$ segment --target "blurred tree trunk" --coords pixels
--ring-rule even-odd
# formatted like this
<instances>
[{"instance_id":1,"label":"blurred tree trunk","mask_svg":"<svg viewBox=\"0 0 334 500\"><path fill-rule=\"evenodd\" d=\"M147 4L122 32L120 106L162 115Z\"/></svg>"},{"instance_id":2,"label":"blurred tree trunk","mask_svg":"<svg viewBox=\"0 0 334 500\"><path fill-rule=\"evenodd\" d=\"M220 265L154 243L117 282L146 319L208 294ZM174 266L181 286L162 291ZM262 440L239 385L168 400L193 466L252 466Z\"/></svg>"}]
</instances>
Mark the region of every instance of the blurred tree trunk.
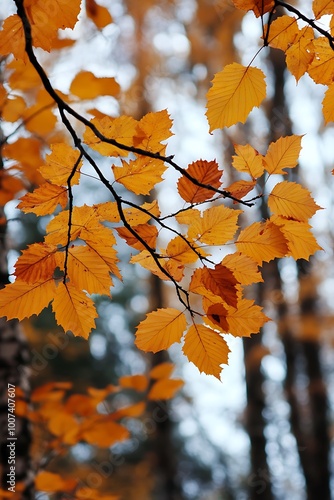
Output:
<instances>
[{"instance_id":1,"label":"blurred tree trunk","mask_svg":"<svg viewBox=\"0 0 334 500\"><path fill-rule=\"evenodd\" d=\"M30 500L34 498L33 487L33 473L29 453L31 438L30 428L28 419L16 412L20 398L28 402L29 396L28 365L29 361L29 348L20 329L19 323L15 320L7 321L1 317L0 322L0 452L0 487L8 493L18 491L20 482L23 490L19 497L23 500ZM5 219L4 207L0 207L0 289L8 283L7 248L6 244L7 226ZM4 168L3 159L1 154L4 137L0 127L0 175ZM15 478L14 489L8 490L13 484L10 480ZM8 475L15 471L15 476Z\"/></svg>"}]
</instances>

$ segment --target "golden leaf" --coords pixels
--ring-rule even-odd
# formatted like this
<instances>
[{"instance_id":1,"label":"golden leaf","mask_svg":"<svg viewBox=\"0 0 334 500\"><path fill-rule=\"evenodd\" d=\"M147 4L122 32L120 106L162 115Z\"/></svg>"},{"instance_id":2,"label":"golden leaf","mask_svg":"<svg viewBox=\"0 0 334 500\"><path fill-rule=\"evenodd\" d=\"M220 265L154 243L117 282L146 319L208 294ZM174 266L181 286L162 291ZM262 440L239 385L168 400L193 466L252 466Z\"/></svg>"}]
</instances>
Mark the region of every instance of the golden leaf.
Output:
<instances>
[{"instance_id":1,"label":"golden leaf","mask_svg":"<svg viewBox=\"0 0 334 500\"><path fill-rule=\"evenodd\" d=\"M222 265L226 266L228 268L232 271L238 282L244 285L249 285L254 283L263 282L263 279L259 270L256 262L250 257L239 252L227 255L222 261Z\"/></svg>"},{"instance_id":2,"label":"golden leaf","mask_svg":"<svg viewBox=\"0 0 334 500\"><path fill-rule=\"evenodd\" d=\"M139 374L137 375L129 375L120 377L119 382L119 383L122 388L131 389L141 392L146 390L148 386L148 379L146 375L143 375Z\"/></svg>"},{"instance_id":3,"label":"golden leaf","mask_svg":"<svg viewBox=\"0 0 334 500\"><path fill-rule=\"evenodd\" d=\"M62 326L65 332L70 331L76 336L81 336L87 339L91 330L95 327L95 323L94 319L98 316L93 301L83 292L77 289L70 283L59 283L57 287L56 292L52 306L58 324Z\"/></svg>"},{"instance_id":4,"label":"golden leaf","mask_svg":"<svg viewBox=\"0 0 334 500\"><path fill-rule=\"evenodd\" d=\"M233 63L228 65L220 72L216 74L213 80L212 85L207 94L207 116L210 127L210 132L218 128L228 127L239 122L244 123L252 109L259 106L266 95L266 86L263 73L260 69L253 67L247 67L243 66L238 63Z\"/></svg>"},{"instance_id":5,"label":"golden leaf","mask_svg":"<svg viewBox=\"0 0 334 500\"><path fill-rule=\"evenodd\" d=\"M222 206L216 206L205 210L202 217L194 218L193 223L189 226L188 236L190 239L197 240L197 239L204 243L211 245L222 245L233 238L234 235L238 228L237 222L239 214L243 212L240 210L236 210L220 205Z\"/></svg>"},{"instance_id":6,"label":"golden leaf","mask_svg":"<svg viewBox=\"0 0 334 500\"><path fill-rule=\"evenodd\" d=\"M137 130L134 139L134 145L139 148L164 155L166 146L160 143L166 140L173 135L171 131L172 122L166 109L156 112L151 112L142 117L137 126Z\"/></svg>"},{"instance_id":7,"label":"golden leaf","mask_svg":"<svg viewBox=\"0 0 334 500\"><path fill-rule=\"evenodd\" d=\"M203 372L209 375L213 375L220 380L221 364L227 364L229 349L225 340L215 331L203 325L193 324L189 329L186 335L183 350L189 361L190 361L196 365L200 372Z\"/></svg>"},{"instance_id":8,"label":"golden leaf","mask_svg":"<svg viewBox=\"0 0 334 500\"><path fill-rule=\"evenodd\" d=\"M271 47L280 49L285 52L294 42L298 34L299 30L296 18L288 15L282 15L276 19L270 24L268 42ZM266 26L266 30L269 28Z\"/></svg>"},{"instance_id":9,"label":"golden leaf","mask_svg":"<svg viewBox=\"0 0 334 500\"><path fill-rule=\"evenodd\" d=\"M169 348L174 342L180 342L181 338L186 327L185 314L174 308L166 308L164 309L159 309L148 314L145 320L141 322L137 328L135 344L140 349L146 352L148 351L157 352Z\"/></svg>"},{"instance_id":10,"label":"golden leaf","mask_svg":"<svg viewBox=\"0 0 334 500\"><path fill-rule=\"evenodd\" d=\"M53 213L59 204L64 209L68 201L67 188L65 187L51 184L47 182L35 189L32 193L28 193L21 198L21 201L17 207L26 213L33 213L37 215L47 215Z\"/></svg>"},{"instance_id":11,"label":"golden leaf","mask_svg":"<svg viewBox=\"0 0 334 500\"><path fill-rule=\"evenodd\" d=\"M229 327L229 331L232 335L240 337L248 337L254 333L258 333L260 329L269 319L262 311L262 307L255 305L253 300L245 299L240 299L236 308L230 307L227 316L227 320Z\"/></svg>"},{"instance_id":12,"label":"golden leaf","mask_svg":"<svg viewBox=\"0 0 334 500\"><path fill-rule=\"evenodd\" d=\"M232 164L235 169L241 172L248 173L254 180L262 175L264 171L263 156L256 150L248 144L246 145L236 145L234 146L237 156L232 156Z\"/></svg>"},{"instance_id":13,"label":"golden leaf","mask_svg":"<svg viewBox=\"0 0 334 500\"><path fill-rule=\"evenodd\" d=\"M285 181L277 184L273 189L268 198L268 205L270 209L274 214L304 222L305 222L314 215L316 211L320 209L321 207L315 203L308 189L304 188L299 184L292 182Z\"/></svg>"},{"instance_id":14,"label":"golden leaf","mask_svg":"<svg viewBox=\"0 0 334 500\"><path fill-rule=\"evenodd\" d=\"M155 382L151 388L147 396L149 400L165 400L172 399L177 391L184 385L184 381L180 379L167 379L163 378Z\"/></svg>"},{"instance_id":15,"label":"golden leaf","mask_svg":"<svg viewBox=\"0 0 334 500\"><path fill-rule=\"evenodd\" d=\"M133 226L133 230L137 233L139 237L143 239L152 249L156 249L156 242L158 234L158 230L157 227L149 224L141 224L136 226ZM127 244L133 247L138 250L142 250L146 248L130 230L125 227L120 227L115 229L121 237L126 240Z\"/></svg>"},{"instance_id":16,"label":"golden leaf","mask_svg":"<svg viewBox=\"0 0 334 500\"><path fill-rule=\"evenodd\" d=\"M314 38L314 33L311 27L307 26L299 30L299 31L297 36L293 43L286 51L286 63L289 70L295 77L297 82L303 74L308 70L309 66L312 61L314 57L314 46L313 42Z\"/></svg>"},{"instance_id":17,"label":"golden leaf","mask_svg":"<svg viewBox=\"0 0 334 500\"><path fill-rule=\"evenodd\" d=\"M334 14L334 6L332 2L333 1L325 0L313 0L312 4L312 8L316 19L318 19L324 15L329 14L329 15Z\"/></svg>"},{"instance_id":18,"label":"golden leaf","mask_svg":"<svg viewBox=\"0 0 334 500\"><path fill-rule=\"evenodd\" d=\"M98 415L83 423L81 433L81 438L90 444L102 447L109 447L118 442L128 439L129 435L129 431L123 426L111 420L111 416L107 415Z\"/></svg>"},{"instance_id":19,"label":"golden leaf","mask_svg":"<svg viewBox=\"0 0 334 500\"><path fill-rule=\"evenodd\" d=\"M112 168L115 178L115 180L123 185L129 190L138 195L148 195L155 185L163 180L161 176L165 172L166 167L162 161L142 156L135 160L130 160L129 163L122 161L122 167L113 166Z\"/></svg>"},{"instance_id":20,"label":"golden leaf","mask_svg":"<svg viewBox=\"0 0 334 500\"><path fill-rule=\"evenodd\" d=\"M282 257L286 255L288 251L287 242L282 232L272 222L269 221L265 222L255 222L240 232L240 234L236 242L237 249L243 254L247 255L260 265L264 262L268 262L276 258Z\"/></svg>"},{"instance_id":21,"label":"golden leaf","mask_svg":"<svg viewBox=\"0 0 334 500\"><path fill-rule=\"evenodd\" d=\"M323 249L318 244L314 236L311 232L311 226L305 222L290 220L277 216L273 216L271 219L280 229L286 239L289 250L287 255L291 255L294 259L302 259L309 260L309 257L317 251Z\"/></svg>"},{"instance_id":22,"label":"golden leaf","mask_svg":"<svg viewBox=\"0 0 334 500\"><path fill-rule=\"evenodd\" d=\"M298 159L301 148L301 142L302 136L293 135L286 137L280 137L276 142L272 142L269 147L266 155L264 161L266 171L270 174L281 174L285 175L287 173L282 169L287 168L294 168L297 164Z\"/></svg>"},{"instance_id":23,"label":"golden leaf","mask_svg":"<svg viewBox=\"0 0 334 500\"><path fill-rule=\"evenodd\" d=\"M120 89L119 85L113 77L96 77L92 72L88 71L82 71L77 73L72 82L70 86L70 92L75 95L81 99L93 99L102 95L115 96L119 93Z\"/></svg>"},{"instance_id":24,"label":"golden leaf","mask_svg":"<svg viewBox=\"0 0 334 500\"><path fill-rule=\"evenodd\" d=\"M39 170L45 179L58 186L67 186L67 182L78 159L80 154L79 151L74 149L65 143L51 144L51 154L47 155L45 165L41 166ZM79 172L82 165L82 161L80 161L75 173L71 179L71 185L79 184L80 174Z\"/></svg>"},{"instance_id":25,"label":"golden leaf","mask_svg":"<svg viewBox=\"0 0 334 500\"><path fill-rule=\"evenodd\" d=\"M330 46L327 37L319 37L313 41L314 53L314 57L308 69L308 73L314 81L316 83L325 85L329 85L333 83L334 75L334 51Z\"/></svg>"},{"instance_id":26,"label":"golden leaf","mask_svg":"<svg viewBox=\"0 0 334 500\"><path fill-rule=\"evenodd\" d=\"M22 255L18 259L15 265L15 274L19 280L20 280L33 284L39 281L44 281L53 277L53 274L57 264L55 255L57 251L57 247L53 245L49 245L45 243L36 243L29 246L28 249L22 251Z\"/></svg>"}]
</instances>

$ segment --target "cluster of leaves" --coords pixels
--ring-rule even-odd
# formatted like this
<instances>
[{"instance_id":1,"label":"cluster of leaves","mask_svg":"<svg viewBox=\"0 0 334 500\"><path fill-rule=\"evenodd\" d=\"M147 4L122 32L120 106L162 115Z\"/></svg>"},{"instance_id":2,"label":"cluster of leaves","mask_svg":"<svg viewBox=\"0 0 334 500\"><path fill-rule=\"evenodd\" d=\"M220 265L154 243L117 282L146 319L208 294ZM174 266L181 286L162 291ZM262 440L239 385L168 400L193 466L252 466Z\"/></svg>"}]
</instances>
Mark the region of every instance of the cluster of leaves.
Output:
<instances>
[{"instance_id":1,"label":"cluster of leaves","mask_svg":"<svg viewBox=\"0 0 334 500\"><path fill-rule=\"evenodd\" d=\"M14 56L7 65L10 76L1 91L4 118L11 122L23 123L29 132L54 135L48 142L50 151L41 161L37 145L35 157L30 156L34 143L32 138L22 138L3 147L5 157L19 161L2 172L12 197L20 188L12 172L23 174L39 187L21 198L19 209L39 216L55 214L47 226L44 242L28 246L15 265L15 281L0 291L0 314L20 319L36 314L51 303L57 321L65 330L87 338L97 316L92 294L111 295L112 276L122 280L116 250L117 235L136 251L129 262L142 266L174 286L181 308L170 307L151 312L137 328L136 344L141 350L156 352L184 339L183 352L201 371L219 378L222 364L227 363L229 349L223 334L245 337L258 332L268 319L260 307L244 296L246 286L263 281L259 267L265 262L286 256L307 259L320 248L311 231L309 220L319 208L306 188L282 179L286 172L297 165L302 137L294 135L281 138L270 144L266 154L261 154L250 145L235 145L232 167L245 178L225 187L222 181L223 171L215 160L198 160L184 168L176 163L173 156L166 156L166 143L171 136L172 122L166 110L147 114L138 121L129 116L112 117L95 110L90 110L91 119L75 110L75 99L90 100L102 95L117 96L120 89L114 78L99 78L89 72L81 72L73 79L67 96L55 90L35 55L33 46L49 51L67 43L58 39L58 30L74 26L80 9L80 2L15 0L19 14L7 18L0 33L0 54ZM315 38L314 31L322 31L315 22L299 15L308 25L300 29L296 17L287 15L273 21L272 17L276 7L282 4L295 13L294 8L282 2L234 0L237 8L254 11L257 16L269 13L269 20L263 34L264 44L286 51L288 67L298 80L305 71L318 83L331 84L332 72L330 62L333 52L331 35ZM266 95L265 76L259 68L232 63L215 76L207 97L207 115L210 131L245 121L253 106L259 106ZM78 206L74 203L73 186L79 183L83 161L88 163L113 198L110 202ZM150 194L168 167L180 173L176 188L184 206L173 213L161 214L158 199L142 204L140 196ZM267 220L252 223L241 230L239 220L244 209L260 198L266 198L271 215ZM113 20L92 0L86 4L98 27ZM315 0L315 17L333 13L333 9ZM112 166L107 173L96 162L97 153L108 158ZM270 192L262 192L260 187L273 175L278 181ZM329 120L333 89L330 85L324 103ZM43 86L34 97L34 104L27 106L37 79ZM61 134L55 132L57 117L53 108L57 108L64 127ZM74 119L85 128L81 136L73 124ZM217 258L216 248L223 249L226 256ZM244 199L254 189L257 194L250 199ZM25 146L29 151L28 159L22 152ZM161 248L161 233L167 243ZM91 13L99 11L98 20ZM124 187L129 194L126 200Z\"/></svg>"},{"instance_id":2,"label":"cluster of leaves","mask_svg":"<svg viewBox=\"0 0 334 500\"><path fill-rule=\"evenodd\" d=\"M174 397L175 393L183 386L183 381L176 378L170 378L174 369L174 364L165 362L153 368L146 374L129 375L120 377L118 385L109 385L102 389L88 387L86 393L75 393L71 382L49 382L32 391L30 405L25 400L18 387L16 414L27 417L35 429L34 458L36 463L38 455L42 455L41 463L47 463L51 456L62 456L78 443L83 443L101 448L108 448L130 438L130 433L126 425L126 420L131 418L150 417L148 405L151 401L168 400ZM61 492L71 494L71 498L80 500L84 498L110 500L115 500L120 497L116 495L102 495L101 491L89 488L76 478L65 478L58 474L41 469L36 476L36 488L41 491L54 493ZM121 395L121 406L117 397ZM16 489L20 492L20 483ZM0 491L5 496L6 492Z\"/></svg>"}]
</instances>

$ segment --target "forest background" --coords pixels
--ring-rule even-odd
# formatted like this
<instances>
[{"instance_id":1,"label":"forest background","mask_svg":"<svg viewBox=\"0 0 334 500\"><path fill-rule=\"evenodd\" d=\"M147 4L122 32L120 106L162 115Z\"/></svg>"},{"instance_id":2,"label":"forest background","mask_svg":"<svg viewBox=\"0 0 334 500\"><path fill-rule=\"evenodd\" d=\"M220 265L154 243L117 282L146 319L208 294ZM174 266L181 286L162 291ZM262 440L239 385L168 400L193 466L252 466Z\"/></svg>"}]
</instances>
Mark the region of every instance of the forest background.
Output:
<instances>
[{"instance_id":1,"label":"forest background","mask_svg":"<svg viewBox=\"0 0 334 500\"><path fill-rule=\"evenodd\" d=\"M230 349L229 364L220 374L220 364L228 361L226 348L218 344L226 358L216 356L209 341L204 359L187 348L183 351L199 370L187 362L179 345L172 347L168 358L161 340L155 345L136 342L145 351L161 351L144 355L134 345L134 329L149 311L163 311L170 319L179 307L174 288L194 262L185 249L169 246L164 234L159 235L166 248L172 285L162 283L161 271L150 262L142 268L127 263L141 246L120 229L117 250L123 282L117 279L116 253L108 262L113 275L112 299L94 296L99 318L88 342L79 336L65 335L56 324L50 307L28 321L3 321L1 340L2 399L2 428L9 428L8 400L14 395L8 388L15 384L15 423L18 442L16 447L15 492L8 490L6 436L1 441L3 498L179 499L258 498L332 498L332 452L331 443L333 363L332 338L332 234L331 209L333 109L330 85L333 79L331 26L332 2L282 3L202 0L102 2L86 1L76 22L77 12L62 19L57 12L59 1L44 2L42 10L35 12L30 1L15 3L26 7L29 21L39 27L42 20L48 27L48 37L43 32L34 52L62 99L82 114L102 121L103 115L132 117L142 123L137 145L153 124L139 121L152 112L165 131L153 150L178 165L189 165L188 172L200 182L198 174L208 167L223 174L223 199L231 195L228 211L244 209L239 221L240 228L254 227L261 234L273 226L250 225L269 219L274 204L267 202L268 194L284 179L311 188L312 198L304 190L288 201L288 213L275 214L300 228L321 207L311 221L318 243L309 236L302 249L281 236L269 255L261 255L246 267L261 264L263 283L255 266L250 287L244 277L236 279L247 289L245 300L255 299L272 322L257 308L238 318L244 341L224 335ZM47 170L50 144L70 143L53 102L42 87L41 80L27 60L22 42L14 43L13 26L4 22L0 42L2 61L2 224L2 285L8 281L8 271L24 274L27 263L14 267L20 250L42 240L58 201L63 209L76 205L101 203L99 217L106 217L102 207L110 208L110 193L95 181L87 163L81 169L80 187L75 185L73 162L57 181ZM267 76L267 97L261 107L248 116L231 116L232 123L215 124L208 104L207 119L204 114L213 75L234 62L259 67ZM155 177L148 192L136 191L146 211L153 211L157 199L162 213L180 212L180 196L194 208L210 199L207 187L179 183L180 170L169 168L160 187ZM210 328L227 333L241 292L227 268L237 272L238 264L214 268L225 286L218 289L205 280L204 304ZM14 293L0 298L0 312L9 318L30 316L44 308L29 301L25 307ZM16 208L25 191L42 185L41 172L51 183L57 203L43 213L52 198L49 190L42 203L32 195L20 201L23 213ZM266 37L265 24L289 13L290 24L276 24L276 38ZM274 165L278 147L283 158L291 153L288 162L270 171L268 149L270 143ZM202 250L213 244L221 227L211 224L213 238L199 237ZM3 21L16 12L16 4L7 0L0 8ZM93 159L106 171L111 161L100 157L91 140ZM113 172L122 186L118 196L128 196L129 186L115 168ZM257 254L259 247L244 250L240 236L238 250L246 259ZM152 228L137 230L146 244L155 238ZM267 167L267 179L255 171L259 156ZM221 261L231 249L216 248L212 254ZM67 242L66 219L63 255L76 254ZM293 15L303 19L298 32L290 26ZM55 317L65 330L71 330L62 313ZM48 245L61 243L58 227ZM161 312L151 320L155 329L164 318ZM51 151L70 157L70 149L61 151L53 146ZM253 206L242 205L244 199L256 198ZM128 138L120 133L112 137L122 143ZM219 308L212 295L219 296L225 306ZM219 195L208 207L221 206ZM78 276L68 265L71 282ZM146 170L140 182L144 185L149 175ZM79 282L89 293L90 282ZM170 138L170 121L164 108L174 121ZM302 205L302 215L296 215L296 206ZM100 291L108 285L100 280ZM298 46L297 55L288 49ZM168 139L167 151L161 143Z\"/></svg>"}]
</instances>

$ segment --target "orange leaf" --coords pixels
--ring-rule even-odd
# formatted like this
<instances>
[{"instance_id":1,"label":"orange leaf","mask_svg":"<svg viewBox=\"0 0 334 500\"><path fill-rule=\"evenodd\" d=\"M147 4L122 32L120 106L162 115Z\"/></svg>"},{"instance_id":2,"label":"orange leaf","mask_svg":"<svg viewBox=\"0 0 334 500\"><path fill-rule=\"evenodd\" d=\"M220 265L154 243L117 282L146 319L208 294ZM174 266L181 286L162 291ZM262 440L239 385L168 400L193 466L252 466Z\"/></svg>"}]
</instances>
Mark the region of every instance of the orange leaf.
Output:
<instances>
[{"instance_id":1,"label":"orange leaf","mask_svg":"<svg viewBox=\"0 0 334 500\"><path fill-rule=\"evenodd\" d=\"M96 325L94 320L97 316L93 301L82 292L69 283L65 285L63 283L59 283L56 290L56 294L52 306L58 324L62 326L65 332L70 331L76 336L81 336L87 339L91 330Z\"/></svg>"},{"instance_id":2,"label":"orange leaf","mask_svg":"<svg viewBox=\"0 0 334 500\"><path fill-rule=\"evenodd\" d=\"M247 181L241 180L233 183L229 186L225 188L226 192L227 190L231 195L240 200L241 199L254 189L256 185L256 181Z\"/></svg>"},{"instance_id":3,"label":"orange leaf","mask_svg":"<svg viewBox=\"0 0 334 500\"><path fill-rule=\"evenodd\" d=\"M235 169L241 172L248 173L254 180L262 175L264 171L263 156L256 150L248 144L246 145L236 145L234 146L237 156L232 156L232 164Z\"/></svg>"},{"instance_id":4,"label":"orange leaf","mask_svg":"<svg viewBox=\"0 0 334 500\"><path fill-rule=\"evenodd\" d=\"M113 166L112 168L115 178L115 180L123 185L129 190L138 195L148 195L158 182L159 184L162 180L162 174L165 172L166 168L162 161L149 158L142 156L135 160L130 160L129 163L122 161L122 167Z\"/></svg>"},{"instance_id":5,"label":"orange leaf","mask_svg":"<svg viewBox=\"0 0 334 500\"><path fill-rule=\"evenodd\" d=\"M53 184L60 186L66 186L73 169L79 157L79 151L74 149L65 143L51 144L51 154L46 156L46 164L39 169L44 178L48 180ZM75 174L71 179L71 185L79 183L80 174L79 171L82 165L82 160L77 167Z\"/></svg>"},{"instance_id":6,"label":"orange leaf","mask_svg":"<svg viewBox=\"0 0 334 500\"><path fill-rule=\"evenodd\" d=\"M218 325L221 329L223 332L227 332L229 327L226 317L228 313L227 309L221 304L219 302L208 307L207 312L207 318L211 321L212 325L214 328Z\"/></svg>"},{"instance_id":7,"label":"orange leaf","mask_svg":"<svg viewBox=\"0 0 334 500\"><path fill-rule=\"evenodd\" d=\"M68 266L67 270L70 281L77 289L86 291L90 294L98 293L110 296L110 288L112 285L112 281L109 274L109 268L105 261L96 254L92 249L87 246L79 245L81 246L72 246L68 252Z\"/></svg>"},{"instance_id":8,"label":"orange leaf","mask_svg":"<svg viewBox=\"0 0 334 500\"><path fill-rule=\"evenodd\" d=\"M123 441L129 437L129 431L123 426L111 420L110 415L103 415L84 423L81 433L82 438L88 443L97 446L104 447L108 447L118 442Z\"/></svg>"},{"instance_id":9,"label":"orange leaf","mask_svg":"<svg viewBox=\"0 0 334 500\"><path fill-rule=\"evenodd\" d=\"M191 163L186 170L186 172L199 182L203 184L206 184L218 189L221 185L220 179L223 172L219 170L219 166L216 160L211 161L199 160L198 161ZM214 191L198 186L186 177L184 176L178 180L177 188L180 195L186 202L193 203L200 203L213 197Z\"/></svg>"},{"instance_id":10,"label":"orange leaf","mask_svg":"<svg viewBox=\"0 0 334 500\"><path fill-rule=\"evenodd\" d=\"M227 320L229 327L229 331L232 335L240 337L248 337L254 333L258 333L260 329L269 319L262 311L261 307L257 305L254 305L254 300L242 299L238 303L236 308L230 308L227 316Z\"/></svg>"},{"instance_id":11,"label":"orange leaf","mask_svg":"<svg viewBox=\"0 0 334 500\"><path fill-rule=\"evenodd\" d=\"M25 189L25 187L21 179L15 177L5 170L0 170L0 206L3 206L14 198L16 194Z\"/></svg>"},{"instance_id":12,"label":"orange leaf","mask_svg":"<svg viewBox=\"0 0 334 500\"><path fill-rule=\"evenodd\" d=\"M93 99L102 95L115 96L119 93L120 89L119 85L113 77L96 77L92 72L86 71L82 71L77 73L70 86L70 92L75 95L82 99Z\"/></svg>"},{"instance_id":13,"label":"orange leaf","mask_svg":"<svg viewBox=\"0 0 334 500\"><path fill-rule=\"evenodd\" d=\"M54 435L62 439L63 443L68 444L74 444L78 441L77 436L77 432L79 428L78 421L71 415L63 411L58 411L51 417L47 424L49 431Z\"/></svg>"},{"instance_id":14,"label":"orange leaf","mask_svg":"<svg viewBox=\"0 0 334 500\"><path fill-rule=\"evenodd\" d=\"M306 26L299 31L296 38L286 51L286 63L289 70L295 77L297 82L303 74L308 70L309 66L313 59L315 54L313 41L314 39L314 33L311 27Z\"/></svg>"},{"instance_id":15,"label":"orange leaf","mask_svg":"<svg viewBox=\"0 0 334 500\"><path fill-rule=\"evenodd\" d=\"M160 213L157 199L150 203L145 203L138 208L128 208L123 210L126 220L131 226L136 226L142 224L144 224L150 220L154 216L159 217Z\"/></svg>"},{"instance_id":16,"label":"orange leaf","mask_svg":"<svg viewBox=\"0 0 334 500\"><path fill-rule=\"evenodd\" d=\"M247 11L252 10L256 16L257 17L263 16L266 13L273 9L274 5L274 1L272 0L233 0L234 5L239 9Z\"/></svg>"},{"instance_id":17,"label":"orange leaf","mask_svg":"<svg viewBox=\"0 0 334 500\"><path fill-rule=\"evenodd\" d=\"M162 362L164 363L160 363L152 368L149 373L149 376L153 379L155 379L168 378L174 370L175 366L173 363L167 362Z\"/></svg>"},{"instance_id":18,"label":"orange leaf","mask_svg":"<svg viewBox=\"0 0 334 500\"><path fill-rule=\"evenodd\" d=\"M20 59L24 60L28 58L27 57L25 51L25 40L23 28L21 20L18 15L14 14L6 19L5 20L2 25L2 28L0 32L0 55L5 56L12 53L16 59Z\"/></svg>"},{"instance_id":19,"label":"orange leaf","mask_svg":"<svg viewBox=\"0 0 334 500\"><path fill-rule=\"evenodd\" d=\"M215 295L221 297L228 305L236 306L237 300L237 281L231 270L221 264L217 264L214 269L206 268L202 268L202 281L204 286Z\"/></svg>"},{"instance_id":20,"label":"orange leaf","mask_svg":"<svg viewBox=\"0 0 334 500\"><path fill-rule=\"evenodd\" d=\"M172 399L177 391L181 388L184 384L183 380L179 379L161 379L154 383L147 396L149 400L165 400Z\"/></svg>"},{"instance_id":21,"label":"orange leaf","mask_svg":"<svg viewBox=\"0 0 334 500\"><path fill-rule=\"evenodd\" d=\"M243 212L240 210L236 210L220 205L222 206L216 206L205 210L202 217L194 217L192 223L189 228L188 235L190 239L199 240L203 243L211 245L222 245L232 239L238 227L237 222L239 214Z\"/></svg>"},{"instance_id":22,"label":"orange leaf","mask_svg":"<svg viewBox=\"0 0 334 500\"><path fill-rule=\"evenodd\" d=\"M185 314L174 308L165 308L149 313L144 321L141 322L137 328L135 344L140 349L146 352L148 351L157 352L169 348L174 342L180 342L181 338L186 327Z\"/></svg>"},{"instance_id":23,"label":"orange leaf","mask_svg":"<svg viewBox=\"0 0 334 500\"><path fill-rule=\"evenodd\" d=\"M29 246L26 250L22 251L22 255L18 259L15 265L15 274L19 280L20 280L33 284L39 281L44 281L52 278L55 269L57 265L56 258L57 247L53 245L49 245L45 243L36 243Z\"/></svg>"},{"instance_id":24,"label":"orange leaf","mask_svg":"<svg viewBox=\"0 0 334 500\"><path fill-rule=\"evenodd\" d=\"M94 22L97 27L101 29L113 22L112 18L107 8L99 5L93 0L86 0L85 4L86 6L86 12L88 17Z\"/></svg>"},{"instance_id":25,"label":"orange leaf","mask_svg":"<svg viewBox=\"0 0 334 500\"><path fill-rule=\"evenodd\" d=\"M222 264L231 270L236 278L238 282L244 285L249 285L254 283L263 282L263 279L259 271L257 263L251 258L239 252L227 255L222 261Z\"/></svg>"},{"instance_id":26,"label":"orange leaf","mask_svg":"<svg viewBox=\"0 0 334 500\"><path fill-rule=\"evenodd\" d=\"M133 230L152 248L156 248L156 242L158 234L158 230L156 226L151 225L147 224L141 224L137 226L133 226ZM126 240L128 245L133 247L138 250L143 250L145 247L136 237L130 230L124 227L119 227L121 228L116 228L117 233L118 231L119 236Z\"/></svg>"},{"instance_id":27,"label":"orange leaf","mask_svg":"<svg viewBox=\"0 0 334 500\"><path fill-rule=\"evenodd\" d=\"M240 234L236 242L237 249L243 254L247 255L260 265L264 262L268 262L276 258L284 257L288 251L287 242L282 232L271 222L268 221L264 223L260 222L255 222L240 232Z\"/></svg>"},{"instance_id":28,"label":"orange leaf","mask_svg":"<svg viewBox=\"0 0 334 500\"><path fill-rule=\"evenodd\" d=\"M268 198L268 205L270 209L274 214L304 222L305 222L315 214L315 212L321 208L314 201L310 194L309 190L296 183L285 181L277 184L273 189Z\"/></svg>"},{"instance_id":29,"label":"orange leaf","mask_svg":"<svg viewBox=\"0 0 334 500\"><path fill-rule=\"evenodd\" d=\"M47 215L53 213L59 204L64 209L68 201L67 188L51 184L47 182L35 189L32 193L28 193L21 198L21 201L17 207L26 213L34 213L37 215Z\"/></svg>"},{"instance_id":30,"label":"orange leaf","mask_svg":"<svg viewBox=\"0 0 334 500\"><path fill-rule=\"evenodd\" d=\"M38 314L53 300L55 293L55 286L53 278L49 278L49 279L31 284L18 280L6 286L0 290L0 315L5 316L9 319L18 318L16 319L22 320L26 317L30 317L34 314Z\"/></svg>"},{"instance_id":31,"label":"orange leaf","mask_svg":"<svg viewBox=\"0 0 334 500\"><path fill-rule=\"evenodd\" d=\"M314 254L318 250L322 250L322 247L319 246L314 236L310 230L311 226L305 222L289 220L282 217L275 216L271 218L276 225L277 225L284 236L286 238L289 251L286 255L290 255L295 259L302 259L309 260L309 257Z\"/></svg>"},{"instance_id":32,"label":"orange leaf","mask_svg":"<svg viewBox=\"0 0 334 500\"><path fill-rule=\"evenodd\" d=\"M148 379L146 375L142 375L138 374L139 375L132 375L124 376L120 377L119 382L120 386L123 388L133 389L140 392L145 391L148 385Z\"/></svg>"},{"instance_id":33,"label":"orange leaf","mask_svg":"<svg viewBox=\"0 0 334 500\"><path fill-rule=\"evenodd\" d=\"M62 492L74 490L75 486L76 488L77 481L71 478L65 480L61 475L51 472L46 471L42 471L37 474L35 481L35 485L37 490L48 492Z\"/></svg>"},{"instance_id":34,"label":"orange leaf","mask_svg":"<svg viewBox=\"0 0 334 500\"><path fill-rule=\"evenodd\" d=\"M210 127L210 132L218 128L228 127L239 122L244 123L254 106L258 107L266 95L266 86L263 73L260 69L253 67L245 67L238 63L233 63L228 65L220 72L216 74L213 80L212 85L207 94L207 116Z\"/></svg>"},{"instance_id":35,"label":"orange leaf","mask_svg":"<svg viewBox=\"0 0 334 500\"><path fill-rule=\"evenodd\" d=\"M333 83L334 75L334 51L330 46L326 37L319 37L313 41L314 57L308 69L309 74L315 83L329 85Z\"/></svg>"},{"instance_id":36,"label":"orange leaf","mask_svg":"<svg viewBox=\"0 0 334 500\"><path fill-rule=\"evenodd\" d=\"M334 14L334 7L332 2L328 0L313 0L312 4L312 8L316 19L318 19L324 15L329 14Z\"/></svg>"},{"instance_id":37,"label":"orange leaf","mask_svg":"<svg viewBox=\"0 0 334 500\"><path fill-rule=\"evenodd\" d=\"M275 142L271 143L264 159L265 168L269 174L286 174L283 168L294 168L297 164L298 159L301 148L301 142L302 136L293 135L286 137L281 137Z\"/></svg>"},{"instance_id":38,"label":"orange leaf","mask_svg":"<svg viewBox=\"0 0 334 500\"><path fill-rule=\"evenodd\" d=\"M225 340L215 331L203 325L194 324L189 329L186 335L183 350L189 361L190 361L196 365L200 372L203 372L209 375L213 375L220 380L221 364L227 364L229 349Z\"/></svg>"},{"instance_id":39,"label":"orange leaf","mask_svg":"<svg viewBox=\"0 0 334 500\"><path fill-rule=\"evenodd\" d=\"M202 252L193 244L189 245L185 239L180 236L177 236L171 240L168 244L166 250L166 255L171 259L179 263L184 264L193 263L197 261Z\"/></svg>"}]
</instances>

